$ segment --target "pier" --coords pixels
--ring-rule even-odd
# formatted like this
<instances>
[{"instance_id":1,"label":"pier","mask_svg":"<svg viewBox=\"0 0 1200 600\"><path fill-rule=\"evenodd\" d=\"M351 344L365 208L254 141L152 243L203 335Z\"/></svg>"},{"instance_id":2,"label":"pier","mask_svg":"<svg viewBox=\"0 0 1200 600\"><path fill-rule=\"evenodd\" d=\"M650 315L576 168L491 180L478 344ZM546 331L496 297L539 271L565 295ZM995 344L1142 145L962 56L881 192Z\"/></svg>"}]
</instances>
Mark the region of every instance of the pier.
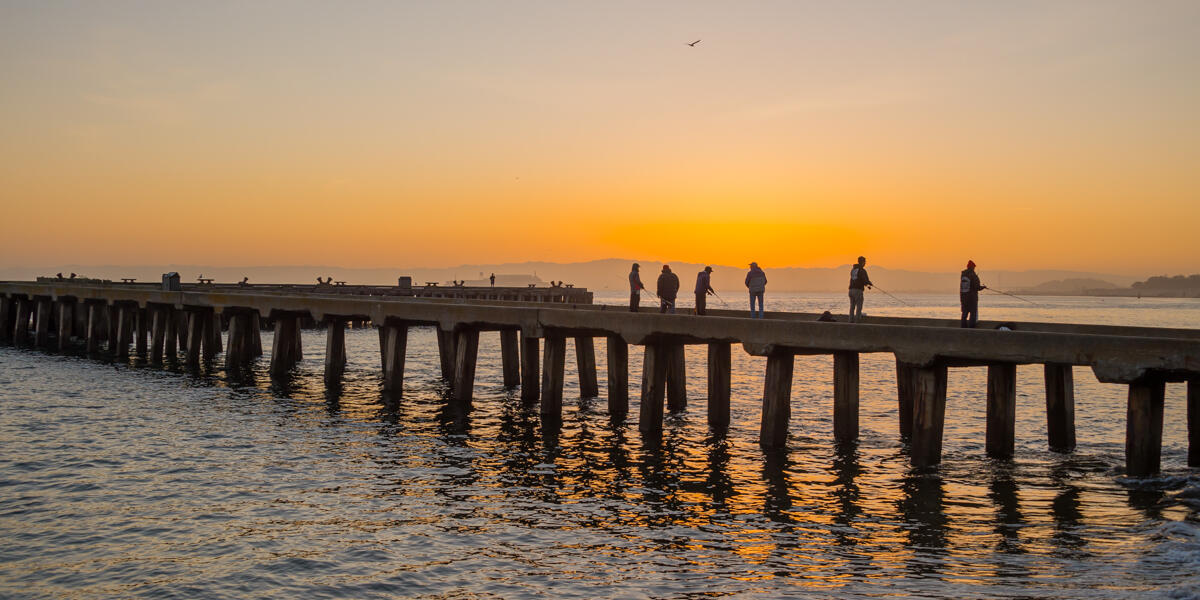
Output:
<instances>
[{"instance_id":1,"label":"pier","mask_svg":"<svg viewBox=\"0 0 1200 600\"><path fill-rule=\"evenodd\" d=\"M941 461L948 368L986 368L986 453L994 458L1011 458L1015 447L1016 365L1043 364L1046 390L1047 445L1054 451L1070 452L1076 445L1073 366L1088 366L1101 382L1128 386L1126 472L1135 477L1159 472L1165 383L1187 381L1189 466L1200 466L1200 334L1198 330L1017 322L1014 332L997 330L985 321L976 329L959 329L957 320L868 317L859 323L819 322L809 313L767 313L765 319L748 319L746 311L710 310L708 316L629 311L627 307L595 305L586 289L545 287L537 299L490 288L443 288L447 293L463 289L464 296L429 297L395 292L398 288L357 286L189 285L179 291L166 291L156 284L98 284L51 280L39 282L0 282L0 342L60 351L80 349L92 355L126 360L133 354L153 364L176 361L193 368L222 354L227 373L236 374L269 352L270 374L285 376L302 357L300 328L318 323L326 328L324 365L326 385L338 385L346 366L345 327L373 325L379 332L381 385L386 393L402 396L408 329L415 326L436 326L442 376L450 384L452 402L472 403L480 334L496 332L500 337L503 380L550 423L561 420L567 342L574 344L582 396L599 395L594 339L607 340L608 411L616 419L630 412L628 352L635 345L644 353L638 423L643 435L662 435L664 412L685 409L689 379L683 357L685 345L705 345L707 353L708 424L717 431L729 425L731 352L735 343L751 355L766 357L759 442L767 450L787 445L795 355L828 355L833 360L834 443L852 442L858 438L859 356L864 353L891 353L896 359L897 434L908 442L913 467L932 467ZM264 349L260 333L265 325L274 329L272 346Z\"/></svg>"}]
</instances>

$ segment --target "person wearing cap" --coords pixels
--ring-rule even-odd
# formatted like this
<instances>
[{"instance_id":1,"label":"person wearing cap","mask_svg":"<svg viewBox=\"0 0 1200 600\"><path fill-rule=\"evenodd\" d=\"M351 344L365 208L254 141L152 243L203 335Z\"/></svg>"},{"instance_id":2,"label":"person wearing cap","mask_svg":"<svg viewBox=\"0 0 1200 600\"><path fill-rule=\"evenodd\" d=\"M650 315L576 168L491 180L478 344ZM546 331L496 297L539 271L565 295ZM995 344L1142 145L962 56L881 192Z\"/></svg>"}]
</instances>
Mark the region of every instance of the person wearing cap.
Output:
<instances>
[{"instance_id":1,"label":"person wearing cap","mask_svg":"<svg viewBox=\"0 0 1200 600\"><path fill-rule=\"evenodd\" d=\"M628 278L630 286L630 312L638 312L640 301L640 292L645 287L641 281L639 272L640 266L638 263L633 263L631 271Z\"/></svg>"},{"instance_id":2,"label":"person wearing cap","mask_svg":"<svg viewBox=\"0 0 1200 600\"><path fill-rule=\"evenodd\" d=\"M749 290L751 318L763 318L764 314L763 309L763 300L767 279L762 269L758 266L756 262L750 262L750 268L745 279L745 284ZM757 298L758 313L755 312L755 304Z\"/></svg>"},{"instance_id":3,"label":"person wearing cap","mask_svg":"<svg viewBox=\"0 0 1200 600\"><path fill-rule=\"evenodd\" d=\"M680 284L678 277L670 270L669 265L663 265L662 272L657 281L657 294L660 299L660 313L675 313L675 303L676 297Z\"/></svg>"},{"instance_id":4,"label":"person wearing cap","mask_svg":"<svg viewBox=\"0 0 1200 600\"><path fill-rule=\"evenodd\" d=\"M978 291L988 288L981 284L978 276L975 272L975 263L969 259L966 269L961 272L960 285L960 295L961 313L960 328L975 328L978 320Z\"/></svg>"},{"instance_id":5,"label":"person wearing cap","mask_svg":"<svg viewBox=\"0 0 1200 600\"><path fill-rule=\"evenodd\" d=\"M696 299L695 310L697 315L704 315L706 310L706 296L715 292L711 286L710 275L713 270L711 266L706 266L703 270L698 273L694 291Z\"/></svg>"},{"instance_id":6,"label":"person wearing cap","mask_svg":"<svg viewBox=\"0 0 1200 600\"><path fill-rule=\"evenodd\" d=\"M865 269L866 258L860 255L856 264L851 270L849 286L850 312L849 311L850 322L857 322L861 319L862 315L864 288L873 286Z\"/></svg>"}]
</instances>

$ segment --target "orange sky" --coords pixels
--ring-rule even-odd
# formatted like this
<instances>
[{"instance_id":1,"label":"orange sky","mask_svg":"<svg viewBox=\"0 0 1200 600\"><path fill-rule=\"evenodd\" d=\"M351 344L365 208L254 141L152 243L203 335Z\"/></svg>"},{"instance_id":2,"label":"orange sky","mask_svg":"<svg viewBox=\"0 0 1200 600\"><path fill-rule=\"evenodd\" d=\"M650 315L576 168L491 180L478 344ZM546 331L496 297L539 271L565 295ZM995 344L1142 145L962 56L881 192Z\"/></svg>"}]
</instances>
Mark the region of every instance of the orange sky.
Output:
<instances>
[{"instance_id":1,"label":"orange sky","mask_svg":"<svg viewBox=\"0 0 1200 600\"><path fill-rule=\"evenodd\" d=\"M531 260L569 261L616 257L780 266L834 266L866 253L874 264L896 268L955 271L967 256L996 269L1075 269L1140 275L1200 271L1200 22L1200 5L1193 2L970 5L961 3L600 3L594 6L549 2L332 5L328 3L157 3L6 4L0 11L0 266L82 263L327 264L400 267Z\"/></svg>"}]
</instances>

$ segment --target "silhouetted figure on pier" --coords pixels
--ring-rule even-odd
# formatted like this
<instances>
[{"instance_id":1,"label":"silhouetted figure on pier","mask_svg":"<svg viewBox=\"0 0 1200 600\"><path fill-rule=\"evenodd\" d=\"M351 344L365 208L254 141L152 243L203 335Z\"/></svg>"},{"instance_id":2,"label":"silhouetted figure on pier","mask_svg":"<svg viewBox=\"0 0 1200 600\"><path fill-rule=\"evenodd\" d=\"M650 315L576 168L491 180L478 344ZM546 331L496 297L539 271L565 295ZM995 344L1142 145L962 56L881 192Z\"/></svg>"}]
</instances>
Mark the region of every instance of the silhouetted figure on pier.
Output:
<instances>
[{"instance_id":1,"label":"silhouetted figure on pier","mask_svg":"<svg viewBox=\"0 0 1200 600\"><path fill-rule=\"evenodd\" d=\"M831 312L827 310L822 313L818 318L817 321L822 322L836 322L836 319Z\"/></svg>"},{"instance_id":2,"label":"silhouetted figure on pier","mask_svg":"<svg viewBox=\"0 0 1200 600\"><path fill-rule=\"evenodd\" d=\"M706 314L706 299L707 295L716 293L711 286L711 279L710 275L713 270L711 266L706 266L703 270L698 273L696 283L694 290L696 301L695 308L697 316Z\"/></svg>"},{"instance_id":3,"label":"silhouetted figure on pier","mask_svg":"<svg viewBox=\"0 0 1200 600\"><path fill-rule=\"evenodd\" d=\"M76 273L72 272L69 276L69 279L74 279L77 277Z\"/></svg>"},{"instance_id":4,"label":"silhouetted figure on pier","mask_svg":"<svg viewBox=\"0 0 1200 600\"><path fill-rule=\"evenodd\" d=\"M494 273L491 273L489 279L491 287L494 287L496 278Z\"/></svg>"},{"instance_id":5,"label":"silhouetted figure on pier","mask_svg":"<svg viewBox=\"0 0 1200 600\"><path fill-rule=\"evenodd\" d=\"M960 283L960 295L961 313L960 328L975 328L978 320L978 291L988 288L980 283L980 279L975 272L975 263L969 259L966 269L961 272Z\"/></svg>"},{"instance_id":6,"label":"silhouetted figure on pier","mask_svg":"<svg viewBox=\"0 0 1200 600\"><path fill-rule=\"evenodd\" d=\"M645 287L640 278L639 270L641 266L637 263L633 263L631 272L628 277L630 288L630 312L638 312L640 301L640 293Z\"/></svg>"},{"instance_id":7,"label":"silhouetted figure on pier","mask_svg":"<svg viewBox=\"0 0 1200 600\"><path fill-rule=\"evenodd\" d=\"M850 309L849 314L850 322L858 322L862 316L864 288L873 286L865 269L866 258L860 255L856 265L851 269L849 287Z\"/></svg>"},{"instance_id":8,"label":"silhouetted figure on pier","mask_svg":"<svg viewBox=\"0 0 1200 600\"><path fill-rule=\"evenodd\" d=\"M678 277L670 270L669 265L663 265L662 272L657 281L657 294L660 299L660 313L675 313L675 302L680 283Z\"/></svg>"},{"instance_id":9,"label":"silhouetted figure on pier","mask_svg":"<svg viewBox=\"0 0 1200 600\"><path fill-rule=\"evenodd\" d=\"M745 284L749 290L750 302L750 310L752 318L763 318L764 314L764 296L767 279L763 270L758 266L756 262L750 262L750 268L745 279ZM756 299L758 309L756 314L755 307Z\"/></svg>"},{"instance_id":10,"label":"silhouetted figure on pier","mask_svg":"<svg viewBox=\"0 0 1200 600\"><path fill-rule=\"evenodd\" d=\"M60 279L64 279L63 273L59 272L56 274L56 278L62 280Z\"/></svg>"},{"instance_id":11,"label":"silhouetted figure on pier","mask_svg":"<svg viewBox=\"0 0 1200 600\"><path fill-rule=\"evenodd\" d=\"M248 282L248 277L244 276L242 280L237 284L242 287L243 287L247 286Z\"/></svg>"}]
</instances>

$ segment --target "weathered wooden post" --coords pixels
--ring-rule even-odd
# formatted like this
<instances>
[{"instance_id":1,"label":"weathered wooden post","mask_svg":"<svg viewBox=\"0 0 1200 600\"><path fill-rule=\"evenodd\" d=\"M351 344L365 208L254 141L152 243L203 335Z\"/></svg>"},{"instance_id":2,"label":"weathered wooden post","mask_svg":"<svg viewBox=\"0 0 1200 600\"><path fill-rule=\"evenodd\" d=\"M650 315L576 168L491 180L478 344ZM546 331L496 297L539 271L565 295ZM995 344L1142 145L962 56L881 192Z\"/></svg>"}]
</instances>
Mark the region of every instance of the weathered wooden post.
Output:
<instances>
[{"instance_id":1,"label":"weathered wooden post","mask_svg":"<svg viewBox=\"0 0 1200 600\"><path fill-rule=\"evenodd\" d=\"M1162 377L1149 374L1129 384L1127 418L1126 449L1126 471L1129 476L1142 476L1158 474L1160 466L1165 383Z\"/></svg>"},{"instance_id":2,"label":"weathered wooden post","mask_svg":"<svg viewBox=\"0 0 1200 600\"><path fill-rule=\"evenodd\" d=\"M661 433L663 425L664 407L667 384L667 374L670 358L670 345L660 342L652 342L645 345L644 353L640 407L639 430L643 433Z\"/></svg>"},{"instance_id":3,"label":"weathered wooden post","mask_svg":"<svg viewBox=\"0 0 1200 600\"><path fill-rule=\"evenodd\" d=\"M521 398L526 405L531 404L539 399L540 393L540 369L539 364L540 356L539 339L530 332L522 330L520 339L521 347L520 357L521 363Z\"/></svg>"},{"instance_id":4,"label":"weathered wooden post","mask_svg":"<svg viewBox=\"0 0 1200 600\"><path fill-rule=\"evenodd\" d=\"M407 323L386 321L380 329L385 333L384 362L384 389L396 396L402 396L406 354L408 327Z\"/></svg>"},{"instance_id":5,"label":"weathered wooden post","mask_svg":"<svg viewBox=\"0 0 1200 600\"><path fill-rule=\"evenodd\" d=\"M204 333L205 329L205 314L202 310L196 309L187 311L187 341L186 362L187 366L193 368L198 367L201 359L202 342L205 337Z\"/></svg>"},{"instance_id":6,"label":"weathered wooden post","mask_svg":"<svg viewBox=\"0 0 1200 600\"><path fill-rule=\"evenodd\" d=\"M731 380L731 342L713 342L708 344L707 367L708 422L711 427L718 430L724 429L728 426L730 417Z\"/></svg>"},{"instance_id":7,"label":"weathered wooden post","mask_svg":"<svg viewBox=\"0 0 1200 600\"><path fill-rule=\"evenodd\" d=\"M940 464L941 456L946 397L947 369L945 364L937 364L930 366L912 368L910 377L913 402L912 440L910 451L911 464L915 467L925 467Z\"/></svg>"},{"instance_id":8,"label":"weathered wooden post","mask_svg":"<svg viewBox=\"0 0 1200 600\"><path fill-rule=\"evenodd\" d=\"M1048 445L1053 452L1072 452L1076 445L1074 410L1073 369L1072 365L1066 364L1049 363L1044 365L1046 400Z\"/></svg>"},{"instance_id":9,"label":"weathered wooden post","mask_svg":"<svg viewBox=\"0 0 1200 600\"><path fill-rule=\"evenodd\" d=\"M210 309L204 309L200 311L201 317L201 327L200 331L201 339L202 356L205 361L213 360L218 353L221 352L220 337L220 328L219 324L220 316Z\"/></svg>"},{"instance_id":10,"label":"weathered wooden post","mask_svg":"<svg viewBox=\"0 0 1200 600\"><path fill-rule=\"evenodd\" d=\"M580 394L581 398L592 398L599 395L598 382L593 338L589 336L577 336L574 339L579 381Z\"/></svg>"},{"instance_id":11,"label":"weathered wooden post","mask_svg":"<svg viewBox=\"0 0 1200 600\"><path fill-rule=\"evenodd\" d=\"M500 330L503 383L506 388L512 388L521 384L519 343L518 338L519 334L518 330L512 329Z\"/></svg>"},{"instance_id":12,"label":"weathered wooden post","mask_svg":"<svg viewBox=\"0 0 1200 600\"><path fill-rule=\"evenodd\" d=\"M628 346L622 336L609 335L606 339L608 403L609 417L620 417L626 415L629 409L628 374Z\"/></svg>"},{"instance_id":13,"label":"weathered wooden post","mask_svg":"<svg viewBox=\"0 0 1200 600\"><path fill-rule=\"evenodd\" d=\"M301 359L301 348L299 318L296 314L284 314L275 317L275 324L270 371L271 376L279 376L286 375Z\"/></svg>"},{"instance_id":14,"label":"weathered wooden post","mask_svg":"<svg viewBox=\"0 0 1200 600\"><path fill-rule=\"evenodd\" d=\"M163 359L166 334L165 330L168 317L168 308L160 305L149 305L147 310L150 310L151 322L151 340L148 358L151 364L160 364Z\"/></svg>"},{"instance_id":15,"label":"weathered wooden post","mask_svg":"<svg viewBox=\"0 0 1200 600\"><path fill-rule=\"evenodd\" d=\"M454 345L455 341L455 336L453 331L443 330L439 325L436 330L440 357L442 377L445 381L452 383L455 379L454 372L456 353Z\"/></svg>"},{"instance_id":16,"label":"weathered wooden post","mask_svg":"<svg viewBox=\"0 0 1200 600\"><path fill-rule=\"evenodd\" d=\"M255 310L250 313L251 349L252 354L255 358L263 356L263 351L261 337L261 330L262 326L259 312Z\"/></svg>"},{"instance_id":17,"label":"weathered wooden post","mask_svg":"<svg viewBox=\"0 0 1200 600\"><path fill-rule=\"evenodd\" d=\"M249 345L249 315L238 311L231 311L228 315L229 320L228 331L228 341L225 347L225 361L227 373L232 373L245 368L252 362Z\"/></svg>"},{"instance_id":18,"label":"weathered wooden post","mask_svg":"<svg viewBox=\"0 0 1200 600\"><path fill-rule=\"evenodd\" d=\"M326 346L324 380L327 385L335 385L340 383L347 361L345 345L345 338L346 318L331 315L326 321L327 342Z\"/></svg>"},{"instance_id":19,"label":"weathered wooden post","mask_svg":"<svg viewBox=\"0 0 1200 600\"><path fill-rule=\"evenodd\" d=\"M898 412L899 430L902 439L910 439L912 435L914 398L913 366L896 358Z\"/></svg>"},{"instance_id":20,"label":"weathered wooden post","mask_svg":"<svg viewBox=\"0 0 1200 600\"><path fill-rule=\"evenodd\" d=\"M57 347L60 352L65 352L70 348L70 344L73 327L74 318L73 314L74 302L63 299L60 299L57 304L58 309L57 314L58 327L57 328Z\"/></svg>"},{"instance_id":21,"label":"weathered wooden post","mask_svg":"<svg viewBox=\"0 0 1200 600\"><path fill-rule=\"evenodd\" d=\"M90 355L96 355L100 350L102 331L105 326L103 322L103 316L105 308L102 304L95 302L86 302L87 317L86 352Z\"/></svg>"},{"instance_id":22,"label":"weathered wooden post","mask_svg":"<svg viewBox=\"0 0 1200 600\"><path fill-rule=\"evenodd\" d=\"M1188 461L1189 467L1200 467L1200 377L1192 377L1187 380L1187 404L1188 438L1189 442Z\"/></svg>"},{"instance_id":23,"label":"weathered wooden post","mask_svg":"<svg viewBox=\"0 0 1200 600\"><path fill-rule=\"evenodd\" d=\"M186 350L190 347L188 336L190 325L190 311L184 310L174 310L176 321L176 330L178 338L179 351L186 354Z\"/></svg>"},{"instance_id":24,"label":"weathered wooden post","mask_svg":"<svg viewBox=\"0 0 1200 600\"><path fill-rule=\"evenodd\" d=\"M1004 459L1012 458L1015 446L1016 390L1016 363L992 363L987 366L987 405L986 452L989 457Z\"/></svg>"},{"instance_id":25,"label":"weathered wooden post","mask_svg":"<svg viewBox=\"0 0 1200 600\"><path fill-rule=\"evenodd\" d=\"M122 359L128 358L129 354L129 347L133 341L133 331L135 320L136 305L121 304L117 308L117 328L115 349L113 353L115 357Z\"/></svg>"},{"instance_id":26,"label":"weathered wooden post","mask_svg":"<svg viewBox=\"0 0 1200 600\"><path fill-rule=\"evenodd\" d=\"M174 362L178 359L179 337L177 312L172 306L163 306L163 312L164 328L165 332L163 353L165 358L170 362Z\"/></svg>"},{"instance_id":27,"label":"weathered wooden post","mask_svg":"<svg viewBox=\"0 0 1200 600\"><path fill-rule=\"evenodd\" d=\"M149 331L149 308L143 309L134 308L133 311L136 316L135 347L135 354L140 357L146 357L148 350L147 344Z\"/></svg>"},{"instance_id":28,"label":"weathered wooden post","mask_svg":"<svg viewBox=\"0 0 1200 600\"><path fill-rule=\"evenodd\" d=\"M470 405L472 400L478 349L479 330L472 327L459 326L454 330L454 337L455 357L453 390L456 401L462 405Z\"/></svg>"},{"instance_id":29,"label":"weathered wooden post","mask_svg":"<svg viewBox=\"0 0 1200 600\"><path fill-rule=\"evenodd\" d=\"M767 449L777 449L786 447L790 416L790 398L794 367L794 356L790 350L776 349L767 356L767 361L760 429L760 445Z\"/></svg>"},{"instance_id":30,"label":"weathered wooden post","mask_svg":"<svg viewBox=\"0 0 1200 600\"><path fill-rule=\"evenodd\" d=\"M685 346L681 343L672 342L668 344L669 352L667 359L667 407L672 412L686 409L687 403Z\"/></svg>"},{"instance_id":31,"label":"weathered wooden post","mask_svg":"<svg viewBox=\"0 0 1200 600\"><path fill-rule=\"evenodd\" d=\"M562 403L565 373L565 359L566 343L564 333L548 329L545 333L542 384L540 410L542 417L557 421L562 419Z\"/></svg>"},{"instance_id":32,"label":"weathered wooden post","mask_svg":"<svg viewBox=\"0 0 1200 600\"><path fill-rule=\"evenodd\" d=\"M52 307L50 298L38 298L36 302L35 337L35 345L40 348L45 348L49 347L49 339L51 324Z\"/></svg>"},{"instance_id":33,"label":"weathered wooden post","mask_svg":"<svg viewBox=\"0 0 1200 600\"><path fill-rule=\"evenodd\" d=\"M12 299L4 295L0 295L0 342L11 342L13 332L14 310L14 304Z\"/></svg>"},{"instance_id":34,"label":"weathered wooden post","mask_svg":"<svg viewBox=\"0 0 1200 600\"><path fill-rule=\"evenodd\" d=\"M107 326L105 330L105 338L107 347L107 351L110 356L116 356L119 343L119 327L121 319L121 314L119 308L116 304L111 303L107 305L105 312L105 321Z\"/></svg>"},{"instance_id":35,"label":"weathered wooden post","mask_svg":"<svg viewBox=\"0 0 1200 600\"><path fill-rule=\"evenodd\" d=\"M860 403L859 390L859 354L855 352L835 352L834 357L834 433L835 441L841 443L853 442L858 439Z\"/></svg>"}]
</instances>

